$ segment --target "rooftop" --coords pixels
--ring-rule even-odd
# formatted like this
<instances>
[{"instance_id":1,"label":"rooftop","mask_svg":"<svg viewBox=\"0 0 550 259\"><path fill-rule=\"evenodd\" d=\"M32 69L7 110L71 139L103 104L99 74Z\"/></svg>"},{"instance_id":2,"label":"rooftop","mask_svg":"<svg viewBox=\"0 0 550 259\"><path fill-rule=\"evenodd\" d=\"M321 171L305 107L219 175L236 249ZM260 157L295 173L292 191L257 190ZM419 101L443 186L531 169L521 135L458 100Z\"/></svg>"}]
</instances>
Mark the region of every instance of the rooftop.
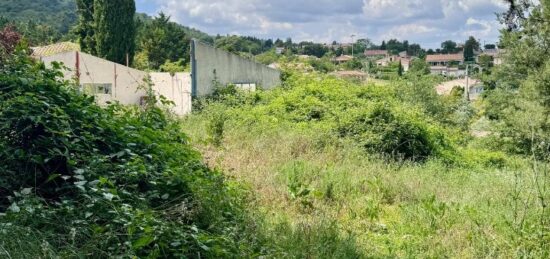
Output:
<instances>
[{"instance_id":1,"label":"rooftop","mask_svg":"<svg viewBox=\"0 0 550 259\"><path fill-rule=\"evenodd\" d=\"M33 53L32 55L38 57L43 57L50 56L61 53L72 51L80 51L80 47L78 44L70 42L60 42L62 43L58 43L46 46L32 47Z\"/></svg>"},{"instance_id":2,"label":"rooftop","mask_svg":"<svg viewBox=\"0 0 550 259\"><path fill-rule=\"evenodd\" d=\"M365 53L366 56L379 56L388 55L388 51L386 50L366 50Z\"/></svg>"},{"instance_id":3,"label":"rooftop","mask_svg":"<svg viewBox=\"0 0 550 259\"><path fill-rule=\"evenodd\" d=\"M353 57L348 55L342 55L340 56L333 59L333 60L337 62L345 62L353 60Z\"/></svg>"},{"instance_id":4,"label":"rooftop","mask_svg":"<svg viewBox=\"0 0 550 259\"><path fill-rule=\"evenodd\" d=\"M457 54L445 54L431 55L427 55L426 60L428 62L439 62L458 61L464 61L464 55L463 53L459 53Z\"/></svg>"}]
</instances>

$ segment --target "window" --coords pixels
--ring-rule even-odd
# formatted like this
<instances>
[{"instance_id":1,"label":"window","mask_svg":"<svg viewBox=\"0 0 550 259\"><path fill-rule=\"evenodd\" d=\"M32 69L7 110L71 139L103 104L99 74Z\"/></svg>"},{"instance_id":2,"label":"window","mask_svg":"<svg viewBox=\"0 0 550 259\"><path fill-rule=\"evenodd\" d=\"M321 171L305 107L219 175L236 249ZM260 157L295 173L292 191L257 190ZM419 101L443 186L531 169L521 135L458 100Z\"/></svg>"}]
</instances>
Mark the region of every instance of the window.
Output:
<instances>
[{"instance_id":1,"label":"window","mask_svg":"<svg viewBox=\"0 0 550 259\"><path fill-rule=\"evenodd\" d=\"M237 89L240 89L246 91L256 91L256 87L257 88L255 83L236 83L235 85Z\"/></svg>"},{"instance_id":2,"label":"window","mask_svg":"<svg viewBox=\"0 0 550 259\"><path fill-rule=\"evenodd\" d=\"M81 90L85 93L91 95L104 94L108 95L112 95L112 84L108 83L85 83L81 85Z\"/></svg>"}]
</instances>

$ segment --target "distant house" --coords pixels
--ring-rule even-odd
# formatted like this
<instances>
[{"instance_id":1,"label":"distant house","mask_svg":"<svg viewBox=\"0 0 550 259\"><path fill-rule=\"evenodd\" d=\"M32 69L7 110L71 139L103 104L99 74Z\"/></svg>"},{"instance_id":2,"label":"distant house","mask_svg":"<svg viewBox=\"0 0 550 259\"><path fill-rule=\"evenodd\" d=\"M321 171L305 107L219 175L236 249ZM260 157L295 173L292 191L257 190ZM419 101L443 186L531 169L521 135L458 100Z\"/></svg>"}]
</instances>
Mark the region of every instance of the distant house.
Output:
<instances>
[{"instance_id":1,"label":"distant house","mask_svg":"<svg viewBox=\"0 0 550 259\"><path fill-rule=\"evenodd\" d=\"M318 60L319 58L315 56L305 55L298 55L298 57L297 55L298 59L306 60L313 59Z\"/></svg>"},{"instance_id":2,"label":"distant house","mask_svg":"<svg viewBox=\"0 0 550 259\"><path fill-rule=\"evenodd\" d=\"M502 58L504 51L503 49L486 49L488 50L484 50L482 54L483 55L491 56L493 59L493 64L496 65L500 65L503 63Z\"/></svg>"},{"instance_id":3,"label":"distant house","mask_svg":"<svg viewBox=\"0 0 550 259\"><path fill-rule=\"evenodd\" d=\"M431 74L434 75L441 75L451 77L465 77L466 75L466 70L460 69L456 67L438 66L432 66L430 69Z\"/></svg>"},{"instance_id":4,"label":"distant house","mask_svg":"<svg viewBox=\"0 0 550 259\"><path fill-rule=\"evenodd\" d=\"M277 47L275 50L276 54L280 55L283 54L283 53L285 49L284 47Z\"/></svg>"},{"instance_id":5,"label":"distant house","mask_svg":"<svg viewBox=\"0 0 550 259\"><path fill-rule=\"evenodd\" d=\"M392 63L397 63L401 62L401 66L402 65L405 72L406 72L409 70L411 62L411 58L392 55L393 56L388 56L382 59L376 61L376 65L379 66L385 67L390 65Z\"/></svg>"},{"instance_id":6,"label":"distant house","mask_svg":"<svg viewBox=\"0 0 550 259\"><path fill-rule=\"evenodd\" d=\"M388 56L389 54L390 53L386 50L365 50L364 55L367 57L371 57Z\"/></svg>"},{"instance_id":7,"label":"distant house","mask_svg":"<svg viewBox=\"0 0 550 259\"><path fill-rule=\"evenodd\" d=\"M345 63L350 61L353 60L353 57L348 55L343 55L333 58L333 62L339 64Z\"/></svg>"},{"instance_id":8,"label":"distant house","mask_svg":"<svg viewBox=\"0 0 550 259\"><path fill-rule=\"evenodd\" d=\"M449 66L454 63L456 63L460 65L464 64L464 55L463 53L460 53L456 54L445 54L431 55L427 55L426 60L427 63L431 66Z\"/></svg>"}]
</instances>

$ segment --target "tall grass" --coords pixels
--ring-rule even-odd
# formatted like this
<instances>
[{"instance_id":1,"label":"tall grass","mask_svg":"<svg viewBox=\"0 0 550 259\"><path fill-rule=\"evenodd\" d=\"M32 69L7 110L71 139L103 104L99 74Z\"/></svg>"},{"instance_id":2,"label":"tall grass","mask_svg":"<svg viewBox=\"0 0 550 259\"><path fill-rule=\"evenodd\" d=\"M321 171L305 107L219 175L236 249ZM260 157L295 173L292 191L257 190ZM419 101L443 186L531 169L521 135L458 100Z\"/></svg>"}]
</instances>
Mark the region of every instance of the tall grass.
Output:
<instances>
[{"instance_id":1,"label":"tall grass","mask_svg":"<svg viewBox=\"0 0 550 259\"><path fill-rule=\"evenodd\" d=\"M513 225L515 212L531 216L539 210L534 204L532 191L536 188L529 159L505 154L501 152L484 148L483 140L450 136L453 147L448 155L432 157L422 162L388 159L385 155L369 152L353 138L342 138L333 133L330 121L295 120L292 113L286 118L273 115L272 108L275 102L292 96L301 89L290 88L279 93L266 93L257 104L249 105L233 105L223 108L227 116L223 141L219 147L210 143L207 136L208 120L205 112L198 113L183 121L184 129L204 155L210 167L223 168L228 175L249 185L255 197L248 208L258 212L256 220L263 223L258 226L276 241L274 257L314 258L385 257L436 258L446 257L459 258L474 258L545 257L545 246L535 247L530 242L548 243L535 235L524 235L535 240L522 239ZM460 129L463 125L444 124L446 134L468 135ZM296 109L306 109L309 104L321 107L325 104L313 102ZM545 226L532 221L532 227L539 228ZM326 94L322 86L317 88L321 95ZM326 240L333 245L324 250ZM525 204L520 211L515 203ZM276 231L283 224L285 231ZM449 163L449 156L454 157L454 161ZM337 235L336 242L329 241ZM284 254L276 253L282 249Z\"/></svg>"}]
</instances>

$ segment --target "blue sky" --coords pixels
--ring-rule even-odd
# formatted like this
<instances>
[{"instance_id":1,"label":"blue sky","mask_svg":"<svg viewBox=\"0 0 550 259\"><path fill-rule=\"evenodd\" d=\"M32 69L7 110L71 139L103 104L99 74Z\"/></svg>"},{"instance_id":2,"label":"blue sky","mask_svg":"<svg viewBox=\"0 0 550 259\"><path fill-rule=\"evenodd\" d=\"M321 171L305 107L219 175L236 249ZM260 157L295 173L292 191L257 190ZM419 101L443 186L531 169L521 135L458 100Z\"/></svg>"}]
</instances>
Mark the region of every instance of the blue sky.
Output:
<instances>
[{"instance_id":1,"label":"blue sky","mask_svg":"<svg viewBox=\"0 0 550 259\"><path fill-rule=\"evenodd\" d=\"M356 38L368 38L377 43L392 38L419 43L426 48L438 48L443 40L465 41L471 34L483 43L493 43L498 41L500 25L496 20L496 13L504 11L507 7L502 0L275 0L136 0L137 10L155 16L160 10L171 16L173 21L195 28L213 35L218 34L224 35L230 34L256 36L262 38L285 38L290 37L295 41L331 42L335 40L341 42L351 42L351 35L357 35Z\"/></svg>"}]
</instances>

